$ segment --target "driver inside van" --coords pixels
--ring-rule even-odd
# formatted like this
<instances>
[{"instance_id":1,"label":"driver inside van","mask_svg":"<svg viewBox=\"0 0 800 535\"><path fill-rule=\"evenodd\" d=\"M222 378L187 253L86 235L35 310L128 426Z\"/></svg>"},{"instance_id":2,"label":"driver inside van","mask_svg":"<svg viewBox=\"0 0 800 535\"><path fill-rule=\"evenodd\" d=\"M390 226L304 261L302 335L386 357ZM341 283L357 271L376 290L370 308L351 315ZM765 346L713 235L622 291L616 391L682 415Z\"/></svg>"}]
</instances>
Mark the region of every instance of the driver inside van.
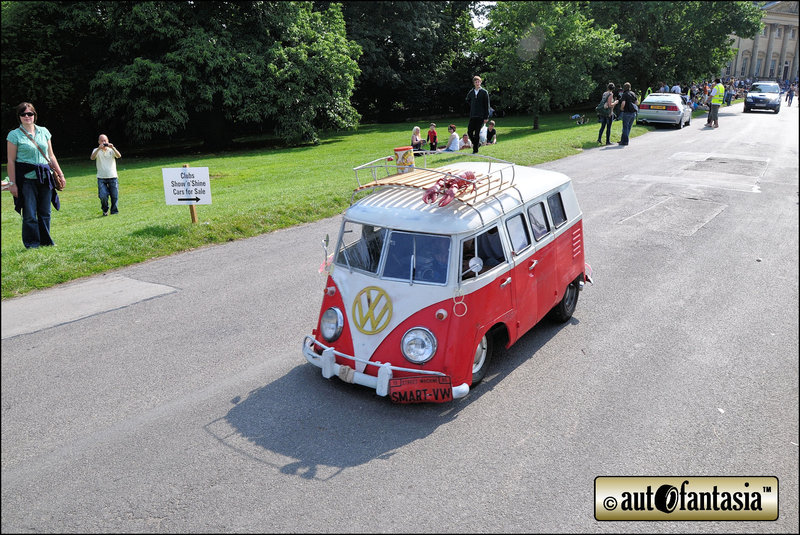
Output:
<instances>
[{"instance_id":1,"label":"driver inside van","mask_svg":"<svg viewBox=\"0 0 800 535\"><path fill-rule=\"evenodd\" d=\"M505 257L499 235L497 226L491 228L486 232L478 237L478 254L483 261L485 268L491 268L505 261Z\"/></svg>"},{"instance_id":2,"label":"driver inside van","mask_svg":"<svg viewBox=\"0 0 800 535\"><path fill-rule=\"evenodd\" d=\"M424 244L428 247L428 251L420 252L420 280L431 282L445 283L447 279L447 273L449 258L449 239L445 238L438 237L420 241L420 245Z\"/></svg>"}]
</instances>

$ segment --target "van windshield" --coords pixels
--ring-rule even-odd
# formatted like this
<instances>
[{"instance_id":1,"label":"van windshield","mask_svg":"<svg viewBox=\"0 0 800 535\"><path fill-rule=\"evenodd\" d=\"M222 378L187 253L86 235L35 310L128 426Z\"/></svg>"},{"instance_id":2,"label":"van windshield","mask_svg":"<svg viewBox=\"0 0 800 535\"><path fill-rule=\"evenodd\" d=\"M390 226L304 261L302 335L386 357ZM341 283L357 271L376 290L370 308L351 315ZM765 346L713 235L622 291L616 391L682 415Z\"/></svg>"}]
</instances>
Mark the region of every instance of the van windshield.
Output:
<instances>
[{"instance_id":1,"label":"van windshield","mask_svg":"<svg viewBox=\"0 0 800 535\"><path fill-rule=\"evenodd\" d=\"M335 260L336 264L349 268L378 275L386 279L443 284L447 282L451 241L449 236L406 232L346 221L343 230L342 238Z\"/></svg>"},{"instance_id":2,"label":"van windshield","mask_svg":"<svg viewBox=\"0 0 800 535\"><path fill-rule=\"evenodd\" d=\"M387 232L385 228L369 225L364 225L347 221L344 225L341 242L336 258L336 264L342 265L352 269L356 269L372 273L377 273L381 253Z\"/></svg>"}]
</instances>

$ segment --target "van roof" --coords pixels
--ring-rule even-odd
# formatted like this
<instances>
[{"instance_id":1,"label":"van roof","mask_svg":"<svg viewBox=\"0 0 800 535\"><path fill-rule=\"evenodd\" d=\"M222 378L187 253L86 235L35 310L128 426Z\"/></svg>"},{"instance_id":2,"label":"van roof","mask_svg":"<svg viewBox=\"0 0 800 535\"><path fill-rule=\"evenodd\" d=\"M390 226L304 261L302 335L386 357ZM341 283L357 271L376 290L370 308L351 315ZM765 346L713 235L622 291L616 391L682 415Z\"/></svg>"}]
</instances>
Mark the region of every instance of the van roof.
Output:
<instances>
[{"instance_id":1,"label":"van roof","mask_svg":"<svg viewBox=\"0 0 800 535\"><path fill-rule=\"evenodd\" d=\"M499 160L489 161L464 161L437 167L416 167L409 172L392 174L359 186L353 194L369 189L374 192L353 203L346 212L346 218L357 222L417 232L445 234L458 234L477 230L532 199L558 188L571 180L562 173L517 165ZM469 189L460 193L451 203L443 207L438 206L438 201L431 204L424 203L423 196L426 189L434 185L439 178L471 170L476 176L476 192Z\"/></svg>"}]
</instances>

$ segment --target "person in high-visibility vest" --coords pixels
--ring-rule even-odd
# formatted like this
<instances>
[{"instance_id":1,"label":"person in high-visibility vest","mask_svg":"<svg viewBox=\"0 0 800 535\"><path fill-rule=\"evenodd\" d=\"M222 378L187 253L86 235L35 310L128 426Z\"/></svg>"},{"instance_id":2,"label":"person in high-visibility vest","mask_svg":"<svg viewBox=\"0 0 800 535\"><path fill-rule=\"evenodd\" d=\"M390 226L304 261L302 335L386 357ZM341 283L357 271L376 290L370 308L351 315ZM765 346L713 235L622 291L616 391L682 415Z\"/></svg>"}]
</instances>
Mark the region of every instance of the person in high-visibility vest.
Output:
<instances>
[{"instance_id":1,"label":"person in high-visibility vest","mask_svg":"<svg viewBox=\"0 0 800 535\"><path fill-rule=\"evenodd\" d=\"M714 80L715 84L710 94L711 98L711 104L706 126L717 128L719 127L718 120L718 115L719 109L723 102L725 89L719 77Z\"/></svg>"}]
</instances>

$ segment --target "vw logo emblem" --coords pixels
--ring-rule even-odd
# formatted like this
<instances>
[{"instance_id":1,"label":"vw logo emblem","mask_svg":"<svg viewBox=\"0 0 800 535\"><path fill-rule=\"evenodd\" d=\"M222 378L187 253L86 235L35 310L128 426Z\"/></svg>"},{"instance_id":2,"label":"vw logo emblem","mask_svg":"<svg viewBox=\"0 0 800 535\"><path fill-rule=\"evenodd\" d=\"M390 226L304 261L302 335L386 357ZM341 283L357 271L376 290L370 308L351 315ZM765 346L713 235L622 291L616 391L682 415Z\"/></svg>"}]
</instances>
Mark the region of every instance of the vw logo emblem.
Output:
<instances>
[{"instance_id":1,"label":"vw logo emblem","mask_svg":"<svg viewBox=\"0 0 800 535\"><path fill-rule=\"evenodd\" d=\"M357 329L361 332L368 335L376 334L383 330L388 324L392 316L392 304L390 298L383 289L373 286L365 288L357 294L354 300L352 308L352 316Z\"/></svg>"}]
</instances>

